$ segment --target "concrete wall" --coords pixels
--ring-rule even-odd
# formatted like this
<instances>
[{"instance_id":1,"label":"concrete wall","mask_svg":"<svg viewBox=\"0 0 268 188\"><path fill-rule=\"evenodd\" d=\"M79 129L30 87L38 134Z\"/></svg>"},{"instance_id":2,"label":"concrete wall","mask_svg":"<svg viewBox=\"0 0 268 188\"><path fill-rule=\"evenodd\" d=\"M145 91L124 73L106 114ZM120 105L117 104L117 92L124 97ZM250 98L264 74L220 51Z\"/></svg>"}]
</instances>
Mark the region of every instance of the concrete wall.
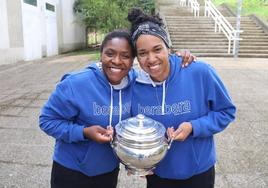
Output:
<instances>
[{"instance_id":1,"label":"concrete wall","mask_svg":"<svg viewBox=\"0 0 268 188\"><path fill-rule=\"evenodd\" d=\"M84 48L86 45L86 31L85 27L82 23L78 21L73 12L73 4L76 0L67 0L69 1L64 0L60 0L59 3L60 4L59 9L58 23L59 43L59 52L62 53L78 49Z\"/></svg>"},{"instance_id":2,"label":"concrete wall","mask_svg":"<svg viewBox=\"0 0 268 188\"><path fill-rule=\"evenodd\" d=\"M22 22L21 18L22 16L21 5L21 1L19 0L0 0L0 65L3 64L14 63L20 61L24 59L23 37L22 30Z\"/></svg>"},{"instance_id":3,"label":"concrete wall","mask_svg":"<svg viewBox=\"0 0 268 188\"><path fill-rule=\"evenodd\" d=\"M7 15L6 4L6 0L0 0L0 49L5 49L9 47L9 41L8 26Z\"/></svg>"},{"instance_id":4,"label":"concrete wall","mask_svg":"<svg viewBox=\"0 0 268 188\"><path fill-rule=\"evenodd\" d=\"M0 0L0 65L3 64L14 63L23 60L31 60L46 57L48 52L47 50L48 38L50 39L47 35L48 32L46 23L47 19L45 3L47 2L56 5L57 25L57 30L49 31L54 37L57 36L57 40L56 45L58 45L58 52L61 53L67 52L86 47L86 41L85 26L77 21L73 11L73 4L75 0L38 0L38 5L37 7L26 4L21 0ZM54 41L51 37L50 43ZM53 35L56 31L57 35Z\"/></svg>"},{"instance_id":5,"label":"concrete wall","mask_svg":"<svg viewBox=\"0 0 268 188\"><path fill-rule=\"evenodd\" d=\"M38 0L37 6L30 5L25 3L24 4L22 0L22 14L23 29L24 49L24 60L28 61L29 60L39 59L42 58L42 33L44 32L44 28L43 27L44 23L42 20L41 4Z\"/></svg>"}]
</instances>

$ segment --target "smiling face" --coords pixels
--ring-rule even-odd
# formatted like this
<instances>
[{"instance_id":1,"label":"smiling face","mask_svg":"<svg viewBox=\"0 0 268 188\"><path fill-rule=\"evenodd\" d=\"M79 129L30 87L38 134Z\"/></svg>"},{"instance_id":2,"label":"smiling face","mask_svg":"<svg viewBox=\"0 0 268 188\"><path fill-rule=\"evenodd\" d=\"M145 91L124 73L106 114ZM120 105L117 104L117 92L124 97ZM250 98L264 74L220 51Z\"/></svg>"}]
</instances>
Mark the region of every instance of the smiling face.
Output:
<instances>
[{"instance_id":1,"label":"smiling face","mask_svg":"<svg viewBox=\"0 0 268 188\"><path fill-rule=\"evenodd\" d=\"M170 69L169 64L169 59L168 57L169 51L162 39L158 37L151 35L140 35L136 42L137 56L140 65L143 70L149 74L151 78L155 81L162 81L166 80L169 74Z\"/></svg>"},{"instance_id":2,"label":"smiling face","mask_svg":"<svg viewBox=\"0 0 268 188\"><path fill-rule=\"evenodd\" d=\"M125 38L112 38L111 40L107 41L106 45L103 48L103 50L101 54L101 58L102 66L104 73L111 84L116 85L114 84L119 84L123 78L127 75L132 66L133 61L133 57L130 44L128 42Z\"/></svg>"}]
</instances>

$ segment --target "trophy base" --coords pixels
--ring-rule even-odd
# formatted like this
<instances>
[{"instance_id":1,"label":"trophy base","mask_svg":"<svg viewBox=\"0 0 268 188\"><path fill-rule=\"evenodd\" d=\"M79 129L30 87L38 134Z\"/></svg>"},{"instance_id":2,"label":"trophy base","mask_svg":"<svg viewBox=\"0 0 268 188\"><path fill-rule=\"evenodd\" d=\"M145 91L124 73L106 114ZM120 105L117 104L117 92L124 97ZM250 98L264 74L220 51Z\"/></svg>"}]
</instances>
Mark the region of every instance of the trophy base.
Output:
<instances>
[{"instance_id":1,"label":"trophy base","mask_svg":"<svg viewBox=\"0 0 268 188\"><path fill-rule=\"evenodd\" d=\"M135 176L145 176L151 174L152 174L153 170L155 167L147 168L140 169L127 166L126 165L126 170L130 173Z\"/></svg>"}]
</instances>

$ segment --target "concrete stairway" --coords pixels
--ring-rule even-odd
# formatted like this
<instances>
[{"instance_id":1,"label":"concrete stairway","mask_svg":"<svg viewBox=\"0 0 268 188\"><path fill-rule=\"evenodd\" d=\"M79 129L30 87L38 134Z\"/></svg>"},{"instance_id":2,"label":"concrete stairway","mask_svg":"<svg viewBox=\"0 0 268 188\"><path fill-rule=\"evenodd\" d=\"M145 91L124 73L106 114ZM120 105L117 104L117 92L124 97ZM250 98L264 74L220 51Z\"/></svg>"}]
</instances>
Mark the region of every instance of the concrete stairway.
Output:
<instances>
[{"instance_id":1,"label":"concrete stairway","mask_svg":"<svg viewBox=\"0 0 268 188\"><path fill-rule=\"evenodd\" d=\"M176 1L166 1L169 3L165 4L163 1L159 6L161 14L165 16L165 18L172 43L172 49L177 50L184 49L188 49L194 54L200 57L232 57L233 55L227 53L228 47L228 41L223 33L214 33L214 23L212 19L213 18L203 17L203 12L199 12L201 13L199 18L194 18L188 7L180 7ZM240 35L243 39L240 43L239 57L261 57L268 58L268 35L259 27L248 17L242 17L241 22L241 30L245 31ZM226 17L235 28L236 17Z\"/></svg>"},{"instance_id":2,"label":"concrete stairway","mask_svg":"<svg viewBox=\"0 0 268 188\"><path fill-rule=\"evenodd\" d=\"M264 32L262 28L255 24L253 20L252 21L250 17L242 17L241 25L241 29L244 32L240 35L243 40L238 43L240 43L239 52L239 57L257 57L268 58L268 34ZM226 17L228 21L232 24L235 29L236 26L236 18L234 17Z\"/></svg>"}]
</instances>

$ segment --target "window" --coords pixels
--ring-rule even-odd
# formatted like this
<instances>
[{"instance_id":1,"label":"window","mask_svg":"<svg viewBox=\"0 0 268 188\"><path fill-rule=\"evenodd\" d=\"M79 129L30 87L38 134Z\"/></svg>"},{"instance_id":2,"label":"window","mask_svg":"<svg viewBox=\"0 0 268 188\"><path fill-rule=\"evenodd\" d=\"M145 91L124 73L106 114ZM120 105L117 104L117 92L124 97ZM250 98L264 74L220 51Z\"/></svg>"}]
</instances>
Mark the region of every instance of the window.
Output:
<instances>
[{"instance_id":1,"label":"window","mask_svg":"<svg viewBox=\"0 0 268 188\"><path fill-rule=\"evenodd\" d=\"M50 11L55 12L55 6L48 3L46 3L46 9Z\"/></svg>"},{"instance_id":2,"label":"window","mask_svg":"<svg viewBox=\"0 0 268 188\"><path fill-rule=\"evenodd\" d=\"M23 0L23 2L30 5L37 6L37 0Z\"/></svg>"}]
</instances>

